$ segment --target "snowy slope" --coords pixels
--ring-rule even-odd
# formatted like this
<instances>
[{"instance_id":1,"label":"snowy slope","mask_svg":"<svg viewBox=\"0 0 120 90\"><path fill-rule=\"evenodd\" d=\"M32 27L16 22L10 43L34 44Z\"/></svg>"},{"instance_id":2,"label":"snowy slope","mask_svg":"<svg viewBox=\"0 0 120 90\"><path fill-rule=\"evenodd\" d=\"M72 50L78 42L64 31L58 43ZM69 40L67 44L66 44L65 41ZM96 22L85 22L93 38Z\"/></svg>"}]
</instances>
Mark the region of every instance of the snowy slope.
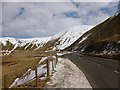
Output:
<instances>
[{"instance_id":1,"label":"snowy slope","mask_svg":"<svg viewBox=\"0 0 120 90\"><path fill-rule=\"evenodd\" d=\"M21 41L21 44L19 45L21 47L25 46L25 45L27 45L25 48L25 49L30 46L29 45L32 45L31 49L33 47L36 46L37 48L35 50L39 49L41 47L49 41L51 37L43 37L43 38L18 39ZM28 45L27 44L28 44Z\"/></svg>"},{"instance_id":2,"label":"snowy slope","mask_svg":"<svg viewBox=\"0 0 120 90\"><path fill-rule=\"evenodd\" d=\"M55 43L54 45L46 46L47 47L53 46L52 47L52 49L55 50L63 50L74 43L77 39L81 37L84 33L92 28L93 28L93 26L87 25L83 25L81 26L74 26L76 27L66 29L66 30L54 35L55 36L50 37L36 38L23 39L9 38L11 37L0 38L0 44L2 44L2 46L7 47L9 48L7 50L6 48L7 54L8 54L12 52L18 48L24 48L21 50L37 50L41 47L45 46L48 43L52 41L56 42Z\"/></svg>"},{"instance_id":3,"label":"snowy slope","mask_svg":"<svg viewBox=\"0 0 120 90\"><path fill-rule=\"evenodd\" d=\"M4 45L5 47L8 41L10 43L13 45L14 45L18 44L21 48L22 47L29 43L37 46L42 43L44 43L48 41L50 41L48 40L52 37L47 37L43 38L45 37L41 38L35 38L23 39L19 39L8 37L4 37L6 38L0 38L0 43Z\"/></svg>"},{"instance_id":4,"label":"snowy slope","mask_svg":"<svg viewBox=\"0 0 120 90\"><path fill-rule=\"evenodd\" d=\"M23 48L23 46L25 51L30 45L30 48L36 47L35 50L39 49L41 47L47 43L50 39L51 37L36 38L24 39L19 39L8 37L4 37L6 38L0 38L0 44L4 46L2 47L7 47L7 50L4 50L5 53L6 51L5 56L7 54L8 55L15 50L17 49L15 48ZM13 49L10 49L10 45L11 43L11 48Z\"/></svg>"},{"instance_id":5,"label":"snowy slope","mask_svg":"<svg viewBox=\"0 0 120 90\"><path fill-rule=\"evenodd\" d=\"M0 38L0 43L2 43L5 47L7 45L7 41L8 41L12 44L14 44L12 45L18 44L18 40L14 38L8 37L4 37L6 38Z\"/></svg>"},{"instance_id":6,"label":"snowy slope","mask_svg":"<svg viewBox=\"0 0 120 90\"><path fill-rule=\"evenodd\" d=\"M62 33L58 33L58 35L53 36L54 38L51 39L57 38L56 37L57 36L58 37L59 36L60 39L58 40L59 44L60 45L55 45L57 46L53 48L56 49L54 48L62 50L66 48L72 44L86 32L90 30L90 29L94 27L90 25L83 25L81 26L76 26L72 28L66 29L65 32ZM60 35L61 35L61 36L60 37Z\"/></svg>"}]
</instances>

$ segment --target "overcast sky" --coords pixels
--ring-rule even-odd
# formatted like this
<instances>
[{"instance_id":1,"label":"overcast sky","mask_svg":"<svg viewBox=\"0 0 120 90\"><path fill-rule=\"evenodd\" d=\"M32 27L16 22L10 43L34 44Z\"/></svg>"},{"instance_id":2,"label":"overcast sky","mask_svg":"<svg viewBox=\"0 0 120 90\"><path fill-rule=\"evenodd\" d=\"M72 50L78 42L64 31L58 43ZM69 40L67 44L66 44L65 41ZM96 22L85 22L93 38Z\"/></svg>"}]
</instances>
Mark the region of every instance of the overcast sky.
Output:
<instances>
[{"instance_id":1,"label":"overcast sky","mask_svg":"<svg viewBox=\"0 0 120 90\"><path fill-rule=\"evenodd\" d=\"M96 25L103 21L114 13L116 12L118 7L117 2L73 2L73 0L70 2L2 2L2 22L0 22L3 28L2 29L2 35L3 37L7 36L20 38L39 37L44 37L53 35L66 29L72 27L80 25ZM1 7L1 3L0 5Z\"/></svg>"}]
</instances>

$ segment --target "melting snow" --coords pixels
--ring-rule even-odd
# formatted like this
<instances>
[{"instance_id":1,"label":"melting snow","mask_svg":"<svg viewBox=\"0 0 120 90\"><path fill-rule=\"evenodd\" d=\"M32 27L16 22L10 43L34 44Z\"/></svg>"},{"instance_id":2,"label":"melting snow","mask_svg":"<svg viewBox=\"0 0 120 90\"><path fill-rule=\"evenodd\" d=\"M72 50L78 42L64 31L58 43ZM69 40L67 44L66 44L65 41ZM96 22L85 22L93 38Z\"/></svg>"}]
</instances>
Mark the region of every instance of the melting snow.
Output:
<instances>
[{"instance_id":1,"label":"melting snow","mask_svg":"<svg viewBox=\"0 0 120 90\"><path fill-rule=\"evenodd\" d=\"M58 58L58 63L56 68L55 69L56 71L51 78L50 82L47 82L47 83L46 87L49 88L49 87L60 88L92 88L89 83L85 76L80 69L69 60L64 58ZM35 78L35 70L28 69L28 70L22 77L18 78L15 79L13 83L10 87L10 88L15 86L23 84L32 80ZM47 71L45 67L47 65L43 65L41 66L40 66L37 68L38 74L39 75L43 74L47 72L45 71ZM52 76L52 62L50 62L50 73ZM46 78L46 74L45 75L45 77L39 78L42 80ZM43 57L45 58L42 58L41 62L45 60L47 58Z\"/></svg>"},{"instance_id":2,"label":"melting snow","mask_svg":"<svg viewBox=\"0 0 120 90\"><path fill-rule=\"evenodd\" d=\"M42 57L42 58L39 62L38 64L40 64L40 63L45 61L48 57Z\"/></svg>"},{"instance_id":3,"label":"melting snow","mask_svg":"<svg viewBox=\"0 0 120 90\"><path fill-rule=\"evenodd\" d=\"M13 83L9 88L19 85L26 83L34 79L35 77L35 70L28 69L28 70L22 77L18 78L15 79ZM38 67L37 68L37 74L38 76L42 74L45 74L45 76L40 78L41 80L45 79L47 75L46 74L47 70L46 65L47 64L42 65ZM50 75L51 75L53 71L52 70L52 62L49 62ZM44 61L48 58L50 57L44 57L40 60L39 64ZM53 58L55 58L54 55ZM54 61L54 63L55 63L55 62Z\"/></svg>"},{"instance_id":4,"label":"melting snow","mask_svg":"<svg viewBox=\"0 0 120 90\"><path fill-rule=\"evenodd\" d=\"M58 60L58 64L56 68L57 72L54 72L56 73L52 76L50 81L48 83L47 81L47 86L45 87L50 88L92 88L89 83L85 76L80 69L69 60L64 58L59 58Z\"/></svg>"},{"instance_id":5,"label":"melting snow","mask_svg":"<svg viewBox=\"0 0 120 90\"><path fill-rule=\"evenodd\" d=\"M10 88L14 86L20 85L25 83L35 78L35 70L28 69L28 70L22 77L18 78L16 78L12 85L8 88ZM37 68L38 74L39 75L46 73L46 68L43 68L47 65L43 65Z\"/></svg>"}]
</instances>

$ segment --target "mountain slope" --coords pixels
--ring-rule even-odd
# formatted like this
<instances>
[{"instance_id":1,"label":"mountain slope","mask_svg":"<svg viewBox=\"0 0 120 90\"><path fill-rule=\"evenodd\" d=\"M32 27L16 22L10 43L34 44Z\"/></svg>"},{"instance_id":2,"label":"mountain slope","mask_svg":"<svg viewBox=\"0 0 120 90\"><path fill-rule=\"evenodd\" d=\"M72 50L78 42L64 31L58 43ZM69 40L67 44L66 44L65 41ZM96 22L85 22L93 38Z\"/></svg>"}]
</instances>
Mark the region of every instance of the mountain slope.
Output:
<instances>
[{"instance_id":1,"label":"mountain slope","mask_svg":"<svg viewBox=\"0 0 120 90\"><path fill-rule=\"evenodd\" d=\"M20 39L5 37L7 38L0 38L0 44L2 48L2 52L6 54L10 54L11 53L15 50L26 50L24 51L29 50L36 50L42 47L49 41L51 37L42 38L38 38L24 39Z\"/></svg>"},{"instance_id":2,"label":"mountain slope","mask_svg":"<svg viewBox=\"0 0 120 90\"><path fill-rule=\"evenodd\" d=\"M82 37L79 38L79 41L76 42L76 46L75 44L72 48L74 48L74 50L78 50L82 52L96 55L117 55L117 57L120 53L120 32L119 28L120 18L120 13L117 12L117 13L106 20L93 28L89 31L83 34ZM87 35L89 37L83 41L82 41Z\"/></svg>"},{"instance_id":3,"label":"mountain slope","mask_svg":"<svg viewBox=\"0 0 120 90\"><path fill-rule=\"evenodd\" d=\"M2 47L3 53L4 51L6 55L6 53L9 54L15 50L22 50L26 51L31 50L63 50L70 46L80 37L87 31L91 29L94 26L87 25L83 25L81 26L77 26L72 28L66 29L66 30L55 35L51 37L39 38L22 39L10 38L9 37L5 38L0 38L0 44Z\"/></svg>"},{"instance_id":4,"label":"mountain slope","mask_svg":"<svg viewBox=\"0 0 120 90\"><path fill-rule=\"evenodd\" d=\"M78 26L71 28L67 29L59 38L56 42L57 43L53 49L62 50L66 49L68 47L72 45L70 44L72 44L80 37L87 31L88 31L92 28L94 27L90 25L81 25L83 26ZM59 35L57 35L55 35L55 36L54 35L52 39L56 38L54 37Z\"/></svg>"}]
</instances>

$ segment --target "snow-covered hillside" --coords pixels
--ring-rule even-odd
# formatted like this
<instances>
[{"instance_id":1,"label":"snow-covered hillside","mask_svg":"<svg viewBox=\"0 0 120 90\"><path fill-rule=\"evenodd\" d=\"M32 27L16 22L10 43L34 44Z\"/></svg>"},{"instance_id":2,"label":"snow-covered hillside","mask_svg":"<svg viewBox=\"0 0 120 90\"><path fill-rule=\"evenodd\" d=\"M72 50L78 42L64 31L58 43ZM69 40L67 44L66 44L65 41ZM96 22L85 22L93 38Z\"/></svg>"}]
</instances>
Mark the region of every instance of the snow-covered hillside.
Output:
<instances>
[{"instance_id":1,"label":"snow-covered hillside","mask_svg":"<svg viewBox=\"0 0 120 90\"><path fill-rule=\"evenodd\" d=\"M20 39L8 37L4 37L6 38L0 38L0 43L2 43L5 47L7 44L7 42L11 43L12 45L16 45L17 44L22 47L23 45L24 47L27 43L31 43L37 46L43 42L45 42L49 41L51 37L39 38L34 38L24 39Z\"/></svg>"},{"instance_id":2,"label":"snow-covered hillside","mask_svg":"<svg viewBox=\"0 0 120 90\"><path fill-rule=\"evenodd\" d=\"M24 48L22 49L27 50L28 46L30 48L28 49L35 47L35 50L39 49L41 47L47 43L50 39L52 37L47 37L43 38L45 37L41 38L36 38L24 39L20 39L8 37L4 37L6 38L0 38L0 43L2 46L3 53L4 51L6 56L6 53L8 55L9 54L18 48ZM4 48L5 46L6 48L7 49Z\"/></svg>"},{"instance_id":3,"label":"snow-covered hillside","mask_svg":"<svg viewBox=\"0 0 120 90\"><path fill-rule=\"evenodd\" d=\"M57 45L55 45L57 46L53 48L55 49L62 50L66 48L72 44L86 32L90 30L90 29L94 27L90 25L82 25L80 26L74 26L76 27L66 29L63 33L59 33L52 37L52 39L55 39L56 37L60 39L58 40L59 44Z\"/></svg>"},{"instance_id":4,"label":"snow-covered hillside","mask_svg":"<svg viewBox=\"0 0 120 90\"><path fill-rule=\"evenodd\" d=\"M18 48L22 48L22 50L37 50L41 47L45 46L48 43L52 41L55 41L56 45L55 43L52 47L53 50L63 50L73 44L77 39L81 37L84 33L92 28L93 28L93 26L87 25L83 25L81 26L74 26L76 27L66 29L66 30L54 35L55 36L49 37L35 38L23 39L9 38L11 37L0 38L0 44L3 46L3 50L3 51L7 52L7 54L11 53L12 52ZM4 47L8 47L6 48L4 48ZM47 47L49 48L48 45Z\"/></svg>"}]
</instances>

